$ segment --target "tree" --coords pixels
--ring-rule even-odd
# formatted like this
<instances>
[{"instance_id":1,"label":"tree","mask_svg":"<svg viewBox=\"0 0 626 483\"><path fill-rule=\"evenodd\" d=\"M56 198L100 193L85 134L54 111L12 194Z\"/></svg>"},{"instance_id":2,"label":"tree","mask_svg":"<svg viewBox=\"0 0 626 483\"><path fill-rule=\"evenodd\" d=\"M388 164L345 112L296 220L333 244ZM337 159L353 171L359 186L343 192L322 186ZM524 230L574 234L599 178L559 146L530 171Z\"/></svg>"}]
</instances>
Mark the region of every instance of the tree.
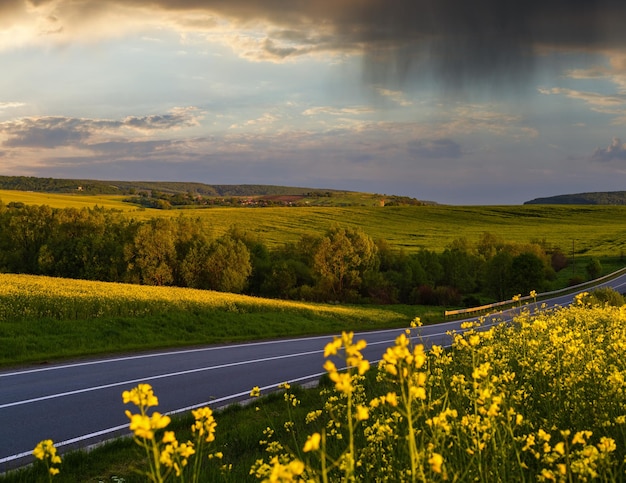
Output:
<instances>
[{"instance_id":1,"label":"tree","mask_svg":"<svg viewBox=\"0 0 626 483\"><path fill-rule=\"evenodd\" d=\"M498 236L488 232L484 232L480 237L477 243L477 251L479 255L485 260L489 260L493 258L497 254L506 246L505 242Z\"/></svg>"},{"instance_id":2,"label":"tree","mask_svg":"<svg viewBox=\"0 0 626 483\"><path fill-rule=\"evenodd\" d=\"M273 269L273 265L270 253L266 246L261 240L258 234L246 230L237 225L232 225L226 234L234 240L238 240L245 244L249 252L252 271L248 278L246 292L259 295L264 282L267 277L271 276Z\"/></svg>"},{"instance_id":3,"label":"tree","mask_svg":"<svg viewBox=\"0 0 626 483\"><path fill-rule=\"evenodd\" d=\"M502 251L495 255L486 263L484 275L484 279L485 287L489 294L493 296L498 300L504 300L512 294L511 281L513 256L507 251Z\"/></svg>"},{"instance_id":4,"label":"tree","mask_svg":"<svg viewBox=\"0 0 626 483\"><path fill-rule=\"evenodd\" d=\"M602 272L602 266L600 262L597 258L592 258L588 263L586 266L586 270L588 275L590 279L595 279L599 277Z\"/></svg>"},{"instance_id":5,"label":"tree","mask_svg":"<svg viewBox=\"0 0 626 483\"><path fill-rule=\"evenodd\" d=\"M415 255L427 278L423 283L427 284L433 287L438 283L443 280L444 272L439 256L435 252L424 249L422 249Z\"/></svg>"},{"instance_id":6,"label":"tree","mask_svg":"<svg viewBox=\"0 0 626 483\"><path fill-rule=\"evenodd\" d=\"M564 253L559 248L555 248L550 255L551 259L551 265L555 272L558 272L568 266L568 259Z\"/></svg>"},{"instance_id":7,"label":"tree","mask_svg":"<svg viewBox=\"0 0 626 483\"><path fill-rule=\"evenodd\" d=\"M536 255L532 253L523 253L513 258L511 265L512 286L514 293L524 294L528 294L533 290L541 290L545 280L544 262Z\"/></svg>"},{"instance_id":8,"label":"tree","mask_svg":"<svg viewBox=\"0 0 626 483\"><path fill-rule=\"evenodd\" d=\"M479 270L479 258L459 248L447 248L440 256L440 262L443 269L443 278L441 284L458 289L461 293L471 293L476 289L477 277Z\"/></svg>"},{"instance_id":9,"label":"tree","mask_svg":"<svg viewBox=\"0 0 626 483\"><path fill-rule=\"evenodd\" d=\"M250 260L250 252L246 246L242 241L234 239L227 235L225 235L214 242L211 246L206 268L208 273L209 287L214 290L226 292L239 293L243 291L246 285L248 278L251 274L252 268Z\"/></svg>"},{"instance_id":10,"label":"tree","mask_svg":"<svg viewBox=\"0 0 626 483\"><path fill-rule=\"evenodd\" d=\"M40 249L48 242L56 211L47 206L25 206L17 210L10 219L8 225L8 242L12 252L6 259L7 267L9 271L35 274L40 273L39 262Z\"/></svg>"},{"instance_id":11,"label":"tree","mask_svg":"<svg viewBox=\"0 0 626 483\"><path fill-rule=\"evenodd\" d=\"M334 227L318 242L313 257L313 270L318 278L318 288L325 294L338 300L344 300L355 297L361 287L363 274L377 265L377 248L372 239L360 229Z\"/></svg>"},{"instance_id":12,"label":"tree","mask_svg":"<svg viewBox=\"0 0 626 483\"><path fill-rule=\"evenodd\" d=\"M133 241L126 249L129 271L134 272L138 277L140 282L149 285L171 285L174 280L174 271L177 257L176 250L175 226L169 219L158 218L143 224L138 228Z\"/></svg>"}]
</instances>

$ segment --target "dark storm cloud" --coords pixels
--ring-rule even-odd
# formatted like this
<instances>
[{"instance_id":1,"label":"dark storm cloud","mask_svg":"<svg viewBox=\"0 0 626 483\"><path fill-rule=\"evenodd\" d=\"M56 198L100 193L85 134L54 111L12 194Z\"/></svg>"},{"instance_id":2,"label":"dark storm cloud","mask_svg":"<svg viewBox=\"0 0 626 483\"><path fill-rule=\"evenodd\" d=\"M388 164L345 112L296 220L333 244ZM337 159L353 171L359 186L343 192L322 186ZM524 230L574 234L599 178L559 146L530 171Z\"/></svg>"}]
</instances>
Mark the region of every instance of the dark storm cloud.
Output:
<instances>
[{"instance_id":1,"label":"dark storm cloud","mask_svg":"<svg viewBox=\"0 0 626 483\"><path fill-rule=\"evenodd\" d=\"M297 32L324 31L329 35L309 38L310 42L320 41L326 48L360 50L365 54L368 70L372 75L400 78L412 70L425 68L446 84L452 86L475 81L514 81L531 73L537 49L579 50L626 47L626 2L622 0L320 0L312 1L266 0L156 0L156 4L171 10L191 9L212 11L241 21L266 20L283 29L284 35L297 40ZM295 48L281 48L269 41L267 47L280 56L294 55Z\"/></svg>"},{"instance_id":2,"label":"dark storm cloud","mask_svg":"<svg viewBox=\"0 0 626 483\"><path fill-rule=\"evenodd\" d=\"M83 23L90 20L97 24L97 19L106 14L108 7L134 8L165 13L167 19L177 23L184 29L209 31L216 26L216 17L228 18L234 28L255 28L260 22L266 24L266 38L261 46L267 59L281 59L319 51L360 52L364 54L367 72L374 78L402 79L408 75L432 75L443 86L462 86L467 83L486 81L492 85L500 81L523 83L532 72L538 52L555 51L587 51L626 47L626 2L622 0L310 0L84 0L5 0L0 2L0 12L26 11L35 6L49 19L55 19L49 27L54 30ZM141 22L143 12L137 11L135 21Z\"/></svg>"}]
</instances>

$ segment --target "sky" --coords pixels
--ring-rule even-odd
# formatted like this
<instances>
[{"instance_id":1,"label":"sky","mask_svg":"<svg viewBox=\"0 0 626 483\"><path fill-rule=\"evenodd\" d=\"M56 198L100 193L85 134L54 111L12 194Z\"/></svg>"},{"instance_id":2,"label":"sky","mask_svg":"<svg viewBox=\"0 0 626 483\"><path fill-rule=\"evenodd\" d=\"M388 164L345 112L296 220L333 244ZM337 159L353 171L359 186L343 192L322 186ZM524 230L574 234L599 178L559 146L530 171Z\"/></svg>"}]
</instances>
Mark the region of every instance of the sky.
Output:
<instances>
[{"instance_id":1,"label":"sky","mask_svg":"<svg viewBox=\"0 0 626 483\"><path fill-rule=\"evenodd\" d=\"M512 205L540 197L579 192L626 190L626 4L623 0L111 0L0 0L0 175L109 180L190 181L211 184L265 184L360 191L405 196L451 205Z\"/></svg>"}]
</instances>

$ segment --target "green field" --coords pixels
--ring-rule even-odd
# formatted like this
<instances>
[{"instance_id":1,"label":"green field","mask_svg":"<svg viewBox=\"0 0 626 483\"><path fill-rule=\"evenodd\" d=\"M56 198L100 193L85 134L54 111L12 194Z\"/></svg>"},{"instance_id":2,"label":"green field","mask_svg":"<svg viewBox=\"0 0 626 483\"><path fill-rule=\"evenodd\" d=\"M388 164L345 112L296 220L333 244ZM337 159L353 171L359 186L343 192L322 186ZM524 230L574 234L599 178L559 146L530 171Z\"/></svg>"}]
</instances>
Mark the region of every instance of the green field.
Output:
<instances>
[{"instance_id":1,"label":"green field","mask_svg":"<svg viewBox=\"0 0 626 483\"><path fill-rule=\"evenodd\" d=\"M374 239L385 239L394 247L414 252L422 248L440 251L457 238L463 237L474 243L483 232L490 232L505 240L520 243L544 239L552 246L559 246L564 253L600 257L621 257L626 249L626 226L622 221L626 216L626 206L576 206L554 205L486 206L419 206L383 207L377 206L325 207L217 208L174 210L140 209L122 201L122 196L96 196L60 195L0 190L0 199L6 204L13 201L28 204L45 204L55 208L72 207L78 208L100 206L119 210L136 219L183 216L200 217L211 225L217 237L235 225L258 234L270 248L297 241L303 234L321 234L334 224L360 228Z\"/></svg>"},{"instance_id":2,"label":"green field","mask_svg":"<svg viewBox=\"0 0 626 483\"><path fill-rule=\"evenodd\" d=\"M417 315L427 321L442 318L442 308L399 305L379 306L368 305L356 306L277 300L226 293L173 287L160 287L66 279L18 274L0 274L0 367L74 357L121 352L281 337L293 337L316 334L335 334L345 330L362 331L382 328L405 327Z\"/></svg>"}]
</instances>

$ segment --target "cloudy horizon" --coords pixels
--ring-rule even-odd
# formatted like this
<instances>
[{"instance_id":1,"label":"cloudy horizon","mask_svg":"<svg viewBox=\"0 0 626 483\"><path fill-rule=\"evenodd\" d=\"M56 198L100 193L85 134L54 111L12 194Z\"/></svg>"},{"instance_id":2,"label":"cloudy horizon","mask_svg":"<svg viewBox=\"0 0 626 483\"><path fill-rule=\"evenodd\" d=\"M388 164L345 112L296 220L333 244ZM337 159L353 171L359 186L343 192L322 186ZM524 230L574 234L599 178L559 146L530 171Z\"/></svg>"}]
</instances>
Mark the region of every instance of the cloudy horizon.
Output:
<instances>
[{"instance_id":1,"label":"cloudy horizon","mask_svg":"<svg viewBox=\"0 0 626 483\"><path fill-rule=\"evenodd\" d=\"M163 181L195 181L210 184L265 184L351 190L401 195L448 204L518 204L534 198L569 193L624 190L626 172L626 36L626 5L616 0L534 0L526 2L427 0L317 0L313 2L234 0L102 0L6 0L0 3L0 58L4 69L0 82L0 175L85 179Z\"/></svg>"}]
</instances>

